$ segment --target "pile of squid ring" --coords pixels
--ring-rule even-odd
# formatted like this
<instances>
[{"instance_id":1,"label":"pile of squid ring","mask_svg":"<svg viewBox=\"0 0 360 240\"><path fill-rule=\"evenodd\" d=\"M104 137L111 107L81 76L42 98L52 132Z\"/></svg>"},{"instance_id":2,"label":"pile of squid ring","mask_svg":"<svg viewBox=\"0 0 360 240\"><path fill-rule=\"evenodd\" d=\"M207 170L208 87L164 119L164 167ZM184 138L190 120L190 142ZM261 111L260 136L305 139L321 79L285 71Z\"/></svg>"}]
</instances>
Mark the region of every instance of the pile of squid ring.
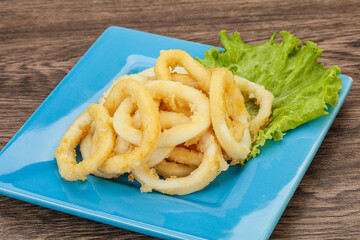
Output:
<instances>
[{"instance_id":1,"label":"pile of squid ring","mask_svg":"<svg viewBox=\"0 0 360 240\"><path fill-rule=\"evenodd\" d=\"M183 50L162 50L154 67L137 74L123 76L117 79L103 95L97 104L93 103L71 124L61 140L55 154L60 175L67 181L85 180L89 174L108 179L115 178L129 172L129 180L135 179L141 183L141 192L157 191L165 194L182 195L193 193L206 187L223 171L227 170L229 166L241 163L249 154L252 143L256 138L260 129L265 127L270 120L273 95L263 87L234 75L225 68L207 69ZM251 99L260 107L255 116L250 116L245 106L245 102ZM83 161L76 162L76 147L79 145Z\"/></svg>"}]
</instances>

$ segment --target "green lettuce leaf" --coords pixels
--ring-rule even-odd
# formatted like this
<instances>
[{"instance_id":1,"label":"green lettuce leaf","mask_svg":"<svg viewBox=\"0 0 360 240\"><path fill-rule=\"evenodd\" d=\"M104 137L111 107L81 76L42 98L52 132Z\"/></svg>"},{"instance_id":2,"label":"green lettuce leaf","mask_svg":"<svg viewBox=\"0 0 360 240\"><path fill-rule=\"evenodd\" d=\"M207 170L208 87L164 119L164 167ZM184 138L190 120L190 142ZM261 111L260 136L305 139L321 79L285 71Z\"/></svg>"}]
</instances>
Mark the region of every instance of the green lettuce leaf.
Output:
<instances>
[{"instance_id":1,"label":"green lettuce leaf","mask_svg":"<svg viewBox=\"0 0 360 240\"><path fill-rule=\"evenodd\" d=\"M317 60L322 54L322 50L318 48L315 43L308 41L304 44L298 39L288 32L284 31L280 33L284 39L279 43L275 41L276 33L267 42L257 45L249 45L244 43L241 38L239 33L227 36L226 31L220 31L221 42L224 46L225 50L223 51L213 48L207 51L204 59L197 59L204 65L209 68L218 67L225 67L232 71L233 73L263 86L274 94L274 100L272 112L272 119L269 125L264 129L259 132L259 135L254 143L248 159L255 156L260 153L259 147L264 145L267 139L282 140L285 132L320 116L327 114L327 104L334 106L337 104L338 93L341 89L342 84L341 79L337 77L340 73L340 68L336 66L326 69L323 64L319 64Z\"/></svg>"}]
</instances>

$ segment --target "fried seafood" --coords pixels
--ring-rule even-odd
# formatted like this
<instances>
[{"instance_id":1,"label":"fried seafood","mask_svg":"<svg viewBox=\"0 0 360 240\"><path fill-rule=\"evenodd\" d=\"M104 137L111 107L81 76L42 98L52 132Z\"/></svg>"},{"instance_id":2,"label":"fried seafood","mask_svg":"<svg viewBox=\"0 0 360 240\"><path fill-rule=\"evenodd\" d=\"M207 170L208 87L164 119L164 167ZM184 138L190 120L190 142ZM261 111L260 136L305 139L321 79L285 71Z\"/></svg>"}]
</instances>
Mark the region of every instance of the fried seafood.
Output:
<instances>
[{"instance_id":1,"label":"fried seafood","mask_svg":"<svg viewBox=\"0 0 360 240\"><path fill-rule=\"evenodd\" d=\"M212 125L218 140L223 149L232 160L232 164L236 164L240 161L246 158L250 150L251 142L250 133L248 127L248 121L250 117L245 107L244 99L240 91L236 86L232 73L228 69L222 68L214 71L212 75L210 89L210 101Z\"/></svg>"},{"instance_id":2,"label":"fried seafood","mask_svg":"<svg viewBox=\"0 0 360 240\"><path fill-rule=\"evenodd\" d=\"M196 168L188 165L179 163L172 161L166 160L161 161L159 164L154 167L156 173L162 177L166 179L166 178L175 177L185 177L191 174Z\"/></svg>"},{"instance_id":3,"label":"fried seafood","mask_svg":"<svg viewBox=\"0 0 360 240\"><path fill-rule=\"evenodd\" d=\"M155 170L151 168L146 164L140 166L134 169L133 173L136 179L142 184L141 191L144 192L148 192L154 190L167 194L175 195L182 195L189 194L202 189L212 182L221 171L227 170L228 166L222 155L220 146L218 144L214 136L208 132L207 132L200 138L199 145L204 154L200 165L186 177L169 177L161 180Z\"/></svg>"},{"instance_id":4,"label":"fried seafood","mask_svg":"<svg viewBox=\"0 0 360 240\"><path fill-rule=\"evenodd\" d=\"M176 125L171 128L165 129L161 132L158 147L166 147L175 146L184 142L202 133L208 129L211 123L210 120L210 111L208 98L202 93L197 90L176 82L161 80L155 80L147 83L145 85L154 99L160 99L158 100L169 98L173 99L178 98L190 105L192 114L189 122ZM122 103L117 110L114 116L114 128L118 135L133 144L138 145L142 134L139 130L132 126L131 112L134 110L135 106L130 100Z\"/></svg>"},{"instance_id":5,"label":"fried seafood","mask_svg":"<svg viewBox=\"0 0 360 240\"><path fill-rule=\"evenodd\" d=\"M67 181L85 180L89 174L104 178L115 178L128 172L131 179L136 178L141 184L141 192L148 192L154 190L166 194L184 195L198 191L204 188L214 180L218 174L228 169L228 160L234 165L246 159L252 143L261 128L265 127L270 118L273 96L261 86L233 75L229 70L221 68L207 69L183 50L167 50L161 52L155 66L140 73L120 77L105 91L98 104L91 104L71 125L61 140L55 155L61 176ZM249 99L256 99L255 103L259 105L259 111L252 119L246 110L244 102ZM77 164L74 150L79 143L83 160Z\"/></svg>"},{"instance_id":6,"label":"fried seafood","mask_svg":"<svg viewBox=\"0 0 360 240\"><path fill-rule=\"evenodd\" d=\"M234 75L234 79L238 88L239 88L244 97L248 99L256 99L256 104L259 105L259 110L256 116L252 118L249 124L249 129L253 140L255 140L257 136L260 129L264 127L269 123L271 114L272 105L274 98L273 94L265 89L263 86L256 84L238 76Z\"/></svg>"},{"instance_id":7,"label":"fried seafood","mask_svg":"<svg viewBox=\"0 0 360 240\"><path fill-rule=\"evenodd\" d=\"M106 109L102 105L96 104L90 104L88 108L72 123L60 142L55 154L60 174L64 179L69 181L86 180L87 175L94 173L107 159L110 155L113 149L115 136L111 124L111 119ZM95 122L95 131L92 138L95 143L94 146L93 153L79 163L76 162L75 148L86 134L89 129L92 122Z\"/></svg>"},{"instance_id":8,"label":"fried seafood","mask_svg":"<svg viewBox=\"0 0 360 240\"><path fill-rule=\"evenodd\" d=\"M118 174L131 171L132 168L145 162L147 158L157 147L161 129L159 113L157 107L150 94L143 85L133 80L127 79L116 84L112 89L108 97L104 103L104 105L110 114L111 117L118 107L124 100L126 97L130 96L136 100L140 115L142 126L144 126L138 146L134 148L133 152L122 154L117 154L108 159L104 164L99 167L99 170L105 173Z\"/></svg>"},{"instance_id":9,"label":"fried seafood","mask_svg":"<svg viewBox=\"0 0 360 240\"><path fill-rule=\"evenodd\" d=\"M175 49L170 49L172 50L162 51L156 63L155 68L155 78L165 80L172 80L171 72L169 67L174 68L178 65L182 66L187 71L189 75L197 81L203 91L209 92L210 86L210 82L211 74L204 66L194 59L186 52L181 50Z\"/></svg>"}]
</instances>

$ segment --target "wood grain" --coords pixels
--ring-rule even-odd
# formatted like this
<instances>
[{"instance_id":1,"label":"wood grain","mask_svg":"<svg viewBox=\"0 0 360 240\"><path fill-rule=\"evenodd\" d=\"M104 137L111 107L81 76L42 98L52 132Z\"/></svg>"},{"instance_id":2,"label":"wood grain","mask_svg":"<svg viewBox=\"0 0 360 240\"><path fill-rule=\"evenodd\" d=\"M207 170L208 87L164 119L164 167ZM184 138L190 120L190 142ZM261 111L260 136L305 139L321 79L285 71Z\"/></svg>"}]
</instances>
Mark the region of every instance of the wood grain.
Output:
<instances>
[{"instance_id":1,"label":"wood grain","mask_svg":"<svg viewBox=\"0 0 360 240\"><path fill-rule=\"evenodd\" d=\"M307 172L270 238L275 239L360 239L360 158L358 154L360 147L360 91L358 81L360 77L360 1L301 1L263 0L249 1L153 1L96 1L29 1L17 0L0 2L0 149L4 146L104 30L111 25L120 26L177 38L219 46L218 32L224 28L230 32L239 31L246 42L255 44L267 40L274 31L286 30L303 40L311 40L317 42L324 51L324 56L320 59L328 66L339 65L343 73L352 77L354 81L352 89ZM151 239L151 237L137 233L65 214L6 197L0 195L0 239L44 239L74 238L97 239L105 238L128 239Z\"/></svg>"}]
</instances>

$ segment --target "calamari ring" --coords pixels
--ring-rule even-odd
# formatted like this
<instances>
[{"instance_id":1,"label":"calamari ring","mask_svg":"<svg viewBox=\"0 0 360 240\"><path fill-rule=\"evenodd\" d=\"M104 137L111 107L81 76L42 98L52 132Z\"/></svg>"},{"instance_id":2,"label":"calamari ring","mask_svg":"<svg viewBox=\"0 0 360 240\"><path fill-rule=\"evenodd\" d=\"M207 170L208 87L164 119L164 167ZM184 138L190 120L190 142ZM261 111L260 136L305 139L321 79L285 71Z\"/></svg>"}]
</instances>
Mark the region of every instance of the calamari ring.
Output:
<instances>
[{"instance_id":1,"label":"calamari ring","mask_svg":"<svg viewBox=\"0 0 360 240\"><path fill-rule=\"evenodd\" d=\"M86 136L81 140L80 145L80 152L82 156L82 158L86 158L90 156L95 148L95 143L94 145L93 137L95 130L95 126L91 125L91 127ZM117 136L116 139L113 150L114 155L115 154L119 154L128 153L132 151L134 147L134 146L123 139L119 136Z\"/></svg>"},{"instance_id":2,"label":"calamari ring","mask_svg":"<svg viewBox=\"0 0 360 240\"><path fill-rule=\"evenodd\" d=\"M171 80L177 82L179 82L190 87L192 87L199 90L201 89L198 81L194 80L189 74L171 73Z\"/></svg>"},{"instance_id":3,"label":"calamari ring","mask_svg":"<svg viewBox=\"0 0 360 240\"><path fill-rule=\"evenodd\" d=\"M164 178L175 177L185 177L191 174L191 172L195 170L196 168L191 166L175 162L171 161L164 160L162 161L153 168L156 170L156 173Z\"/></svg>"},{"instance_id":4,"label":"calamari ring","mask_svg":"<svg viewBox=\"0 0 360 240\"><path fill-rule=\"evenodd\" d=\"M161 51L160 55L156 61L155 70L155 78L163 80L171 80L171 72L169 67L174 68L178 65L183 66L190 76L194 78L199 84L202 90L208 93L210 88L210 83L211 75L209 71L200 63L193 58L186 52L182 50L174 49L167 50Z\"/></svg>"},{"instance_id":5,"label":"calamari ring","mask_svg":"<svg viewBox=\"0 0 360 240\"><path fill-rule=\"evenodd\" d=\"M97 169L111 154L114 144L114 133L108 111L102 105L94 104L90 104L88 108L71 124L61 140L55 154L60 174L65 180L72 181L80 180L84 181L90 173L94 173ZM97 147L92 154L79 163L76 162L76 155L74 150L84 136L90 128L90 125L94 120L96 128L93 137Z\"/></svg>"},{"instance_id":6,"label":"calamari ring","mask_svg":"<svg viewBox=\"0 0 360 240\"><path fill-rule=\"evenodd\" d=\"M162 129L163 130L171 128L171 127L183 124L189 123L190 121L190 120L185 114L176 112L164 111L160 111L160 121Z\"/></svg>"},{"instance_id":7,"label":"calamari ring","mask_svg":"<svg viewBox=\"0 0 360 240\"><path fill-rule=\"evenodd\" d=\"M104 103L105 108L109 111L111 117L120 104L126 97L130 96L136 100L141 117L142 126L145 126L140 138L138 146L131 153L119 154L113 156L107 160L104 164L99 167L99 170L107 174L121 174L125 172L129 172L132 168L145 162L147 158L157 147L158 142L161 129L158 109L149 92L142 84L130 79L126 79L121 81L113 87L106 100Z\"/></svg>"},{"instance_id":8,"label":"calamari ring","mask_svg":"<svg viewBox=\"0 0 360 240\"><path fill-rule=\"evenodd\" d=\"M91 123L91 127L86 136L81 140L79 149L82 157L82 159L88 158L94 151L92 151L96 148L92 148L92 138L95 132L95 125ZM109 179L115 178L119 176L118 174L105 174L97 170L92 173L92 174L98 177ZM116 140L115 142L115 147L116 145Z\"/></svg>"},{"instance_id":9,"label":"calamari ring","mask_svg":"<svg viewBox=\"0 0 360 240\"><path fill-rule=\"evenodd\" d=\"M80 151L83 159L88 157L89 156L93 153L93 149L96 149L96 146L93 140L93 135L95 131L95 126L92 125L89 131L85 137L81 140L80 145ZM117 136L114 146L112 155L128 153L132 151L134 147L133 145L129 143ZM98 177L109 179L116 178L120 176L122 174L108 174L104 173L99 170L97 170L92 174Z\"/></svg>"},{"instance_id":10,"label":"calamari ring","mask_svg":"<svg viewBox=\"0 0 360 240\"><path fill-rule=\"evenodd\" d=\"M190 76L183 67L176 66L173 70L171 74L172 78L171 80L176 82L180 82L184 84L185 85L196 88L196 89L200 90L200 88L199 83ZM175 102L168 103L167 105L167 102L163 102L164 105L158 109L162 110L167 111L171 110L176 112L185 114L188 117L192 115L187 105L183 106L183 103L180 101L176 101L175 99ZM145 70L137 74L141 77L146 77L147 81L154 80L155 80L155 76L154 67ZM135 128L139 129L136 125ZM105 93L104 95L108 96ZM130 75L128 76L132 76L134 75ZM161 116L160 119L161 121Z\"/></svg>"},{"instance_id":11,"label":"calamari ring","mask_svg":"<svg viewBox=\"0 0 360 240\"><path fill-rule=\"evenodd\" d=\"M234 75L234 79L238 87L242 93L246 98L251 99L256 98L256 104L259 105L259 110L256 116L251 119L249 123L249 130L254 141L258 134L259 130L268 124L270 120L270 116L272 112L272 105L274 98L273 94L262 86L247 80L238 76Z\"/></svg>"},{"instance_id":12,"label":"calamari ring","mask_svg":"<svg viewBox=\"0 0 360 240\"><path fill-rule=\"evenodd\" d=\"M232 73L228 70L224 68L219 68L213 72L210 87L210 96L211 118L214 131L217 138L224 151L232 158L232 164L236 164L245 159L250 151L251 143L251 139L247 120L249 116L245 107L243 98L240 91L236 86ZM232 126L235 128L241 127L243 129L241 139L237 141L229 128L226 118L228 118L228 113L232 119L232 122L236 123ZM226 98L226 94L232 101L231 107L227 106ZM229 114L228 111L232 111Z\"/></svg>"},{"instance_id":13,"label":"calamari ring","mask_svg":"<svg viewBox=\"0 0 360 240\"><path fill-rule=\"evenodd\" d=\"M185 114L176 112L165 111L159 110L161 128L162 130L170 128L174 126L186 123L188 123L190 120ZM140 116L139 111L136 111L133 117L133 124L136 129L140 129L141 125ZM116 112L118 112L119 111L115 112L114 117L117 116L118 118L117 114L121 114ZM125 99L124 101L130 101Z\"/></svg>"},{"instance_id":14,"label":"calamari ring","mask_svg":"<svg viewBox=\"0 0 360 240\"><path fill-rule=\"evenodd\" d=\"M147 159L147 162L151 168L152 167L158 164L162 161L169 156L173 149L174 148L158 148L150 154ZM92 127L86 136L80 143L80 151L84 159L91 155L93 147L92 146L92 136L96 128ZM119 136L117 136L113 150L113 154L119 154L130 153L134 149L134 145L130 144ZM120 176L120 174L107 174L97 170L93 174L98 177L109 179L116 178Z\"/></svg>"},{"instance_id":15,"label":"calamari ring","mask_svg":"<svg viewBox=\"0 0 360 240\"><path fill-rule=\"evenodd\" d=\"M174 147L169 147L167 148L157 148L154 152L150 154L146 163L149 167L153 167L157 165L167 158L171 153Z\"/></svg>"},{"instance_id":16,"label":"calamari ring","mask_svg":"<svg viewBox=\"0 0 360 240\"><path fill-rule=\"evenodd\" d=\"M118 154L131 153L134 149L134 145L126 141L119 136L117 136L116 142L114 147L113 152L116 156Z\"/></svg>"},{"instance_id":17,"label":"calamari ring","mask_svg":"<svg viewBox=\"0 0 360 240\"><path fill-rule=\"evenodd\" d=\"M182 100L177 98L174 98L174 95L170 95L172 96L165 97L161 99L159 107L160 111L170 111L180 113L184 115L189 118L190 117L192 116L191 105L188 104L188 102Z\"/></svg>"},{"instance_id":18,"label":"calamari ring","mask_svg":"<svg viewBox=\"0 0 360 240\"><path fill-rule=\"evenodd\" d=\"M92 138L95 132L95 127L92 123L89 131L88 131L86 135L80 142L80 146L79 148L82 158L83 159L87 158L93 153L92 148Z\"/></svg>"},{"instance_id":19,"label":"calamari ring","mask_svg":"<svg viewBox=\"0 0 360 240\"><path fill-rule=\"evenodd\" d=\"M169 148L158 148L155 150L148 156L146 161L148 165L152 167L156 165L169 156L173 149L173 147ZM119 154L130 153L136 147L119 136L117 136L117 140L114 149L114 154Z\"/></svg>"},{"instance_id":20,"label":"calamari ring","mask_svg":"<svg viewBox=\"0 0 360 240\"><path fill-rule=\"evenodd\" d=\"M124 75L119 77L115 80L114 80L112 85L104 92L102 97L99 100L99 104L104 104L104 103L106 100L113 87L120 82L127 79L131 79L136 81L142 84L144 84L148 81L151 80L145 76L143 76L139 74L132 74L130 75Z\"/></svg>"},{"instance_id":21,"label":"calamari ring","mask_svg":"<svg viewBox=\"0 0 360 240\"><path fill-rule=\"evenodd\" d=\"M177 178L174 177L165 179L160 179L154 168L150 168L146 163L133 169L133 173L136 179L142 184L141 191L144 192L149 192L153 189L166 194L175 195L182 195L189 194L204 188L213 181L220 172L225 170L229 167L222 155L220 147L211 133L205 131L200 140L199 145L204 153L203 159L198 168L191 172L189 176Z\"/></svg>"},{"instance_id":22,"label":"calamari ring","mask_svg":"<svg viewBox=\"0 0 360 240\"><path fill-rule=\"evenodd\" d=\"M198 151L191 150L181 147L178 146L173 149L168 158L173 161L177 163L184 164L193 167L198 167L201 163L203 156L204 155L200 152L196 152Z\"/></svg>"},{"instance_id":23,"label":"calamari ring","mask_svg":"<svg viewBox=\"0 0 360 240\"><path fill-rule=\"evenodd\" d=\"M169 129L162 131L159 138L158 147L171 147L182 143L206 131L209 127L211 123L210 118L209 100L204 94L197 90L177 82L162 80L156 80L149 82L145 85L152 95L153 99L161 99L170 96L179 98L191 104L191 110L193 114L190 118L190 122L174 126ZM124 100L115 113L113 122L114 128L118 135L119 135L127 141L135 145L139 145L142 134L142 132L134 127L132 123L131 113L134 108L133 102Z\"/></svg>"},{"instance_id":24,"label":"calamari ring","mask_svg":"<svg viewBox=\"0 0 360 240\"><path fill-rule=\"evenodd\" d=\"M179 147L174 148L168 157L168 159L162 161L154 167L158 174L165 178L172 177L184 177L189 175L193 171L200 165L203 158L203 153L177 146Z\"/></svg>"}]
</instances>

